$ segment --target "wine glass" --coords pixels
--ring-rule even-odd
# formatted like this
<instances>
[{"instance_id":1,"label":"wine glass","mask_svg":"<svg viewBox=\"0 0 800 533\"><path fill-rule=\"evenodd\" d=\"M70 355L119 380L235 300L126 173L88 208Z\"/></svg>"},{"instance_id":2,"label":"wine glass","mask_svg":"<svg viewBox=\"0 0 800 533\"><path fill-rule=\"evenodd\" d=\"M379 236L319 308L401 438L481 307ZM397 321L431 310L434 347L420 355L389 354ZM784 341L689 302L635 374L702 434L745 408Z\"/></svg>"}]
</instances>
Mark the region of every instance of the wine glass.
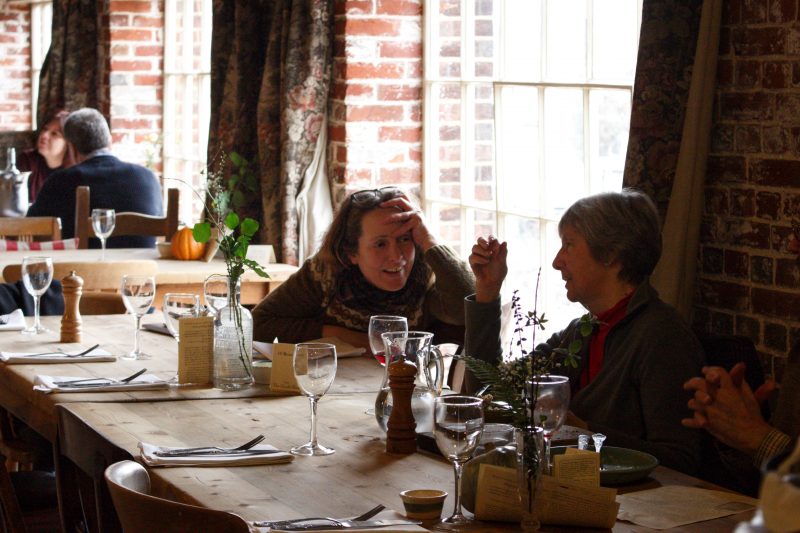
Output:
<instances>
[{"instance_id":1,"label":"wine glass","mask_svg":"<svg viewBox=\"0 0 800 533\"><path fill-rule=\"evenodd\" d=\"M310 456L329 455L336 451L318 444L317 439L317 402L328 390L334 379L337 368L337 358L335 346L327 343L300 343L295 346L293 357L293 368L295 377L301 392L309 398L311 410L311 422L310 441L305 444L291 448L290 452L296 455Z\"/></svg>"},{"instance_id":2,"label":"wine glass","mask_svg":"<svg viewBox=\"0 0 800 533\"><path fill-rule=\"evenodd\" d=\"M112 234L115 226L115 213L114 209L107 209L99 208L97 209L93 209L91 215L92 225L95 233L101 242L101 261L104 260L106 243L106 239Z\"/></svg>"},{"instance_id":3,"label":"wine glass","mask_svg":"<svg viewBox=\"0 0 800 533\"><path fill-rule=\"evenodd\" d=\"M179 342L179 322L180 318L189 317L195 317L199 316L200 304L199 296L194 294L186 293L167 293L164 296L162 309L166 327L175 339Z\"/></svg>"},{"instance_id":4,"label":"wine glass","mask_svg":"<svg viewBox=\"0 0 800 533\"><path fill-rule=\"evenodd\" d=\"M477 447L483 430L484 423L483 400L477 397L453 395L436 397L434 403L434 433L436 444L443 455L448 459L453 462L455 482L455 504L453 514L442 521L440 525L442 529L457 529L469 524L473 520L463 515L461 511L461 495L460 484L463 464L468 460Z\"/></svg>"},{"instance_id":5,"label":"wine glass","mask_svg":"<svg viewBox=\"0 0 800 533\"><path fill-rule=\"evenodd\" d=\"M204 281L204 295L205 303L212 315L216 317L221 309L227 306L229 294L229 287L228 276L220 274L212 274Z\"/></svg>"},{"instance_id":6,"label":"wine glass","mask_svg":"<svg viewBox=\"0 0 800 533\"><path fill-rule=\"evenodd\" d=\"M382 315L374 315L370 317L368 329L368 335L372 354L382 366L385 366L385 348L384 341L381 334L391 332L408 332L408 325L407 320L404 316Z\"/></svg>"},{"instance_id":7,"label":"wine glass","mask_svg":"<svg viewBox=\"0 0 800 533\"><path fill-rule=\"evenodd\" d=\"M531 397L535 398L533 417L533 424L544 429L545 457L544 465L547 474L550 470L550 452L552 436L562 427L569 409L571 394L569 380L566 376L548 375L535 378L530 382L531 392Z\"/></svg>"},{"instance_id":8,"label":"wine glass","mask_svg":"<svg viewBox=\"0 0 800 533\"><path fill-rule=\"evenodd\" d=\"M134 349L130 353L120 356L125 359L149 359L149 356L141 352L140 345L140 326L142 316L147 313L152 304L156 290L156 286L154 278L150 276L132 275L126 275L122 277L121 290L124 303L127 310L135 316L135 334Z\"/></svg>"},{"instance_id":9,"label":"wine glass","mask_svg":"<svg viewBox=\"0 0 800 533\"><path fill-rule=\"evenodd\" d=\"M22 277L25 288L30 293L34 300L34 324L30 327L23 330L23 333L30 334L36 334L48 332L50 331L41 325L40 318L40 301L41 295L45 293L52 282L53 274L53 266L51 257L24 257L22 262L21 269Z\"/></svg>"}]
</instances>

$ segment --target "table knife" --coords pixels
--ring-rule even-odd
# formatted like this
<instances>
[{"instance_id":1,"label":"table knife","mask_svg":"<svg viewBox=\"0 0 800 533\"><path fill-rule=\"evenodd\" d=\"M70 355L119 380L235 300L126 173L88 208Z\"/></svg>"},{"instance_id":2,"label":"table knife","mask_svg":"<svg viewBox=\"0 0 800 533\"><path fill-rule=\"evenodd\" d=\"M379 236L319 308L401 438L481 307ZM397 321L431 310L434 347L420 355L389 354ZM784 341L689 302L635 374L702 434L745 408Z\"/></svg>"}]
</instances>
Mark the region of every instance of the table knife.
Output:
<instances>
[{"instance_id":1,"label":"table knife","mask_svg":"<svg viewBox=\"0 0 800 533\"><path fill-rule=\"evenodd\" d=\"M169 450L161 450L153 452L155 456L164 458L187 457L209 457L220 456L224 457L229 456L246 456L265 455L279 453L286 453L281 450L251 450L228 450L224 451L220 450L197 451Z\"/></svg>"},{"instance_id":2,"label":"table knife","mask_svg":"<svg viewBox=\"0 0 800 533\"><path fill-rule=\"evenodd\" d=\"M294 522L274 525L270 529L284 531L303 531L326 530L347 530L368 529L386 527L400 525L420 525L421 521L409 520L381 519L376 520L359 521L351 520L338 520L334 521L328 520L298 520Z\"/></svg>"}]
</instances>

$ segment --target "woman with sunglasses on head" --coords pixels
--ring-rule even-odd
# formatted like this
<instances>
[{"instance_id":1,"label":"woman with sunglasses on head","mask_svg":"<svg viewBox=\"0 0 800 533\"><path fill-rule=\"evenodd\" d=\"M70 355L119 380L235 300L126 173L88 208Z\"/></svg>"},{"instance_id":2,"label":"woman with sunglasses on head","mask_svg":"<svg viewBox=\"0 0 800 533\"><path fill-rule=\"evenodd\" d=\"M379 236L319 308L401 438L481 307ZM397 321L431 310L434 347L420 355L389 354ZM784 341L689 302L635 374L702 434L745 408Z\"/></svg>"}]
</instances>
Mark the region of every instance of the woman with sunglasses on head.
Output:
<instances>
[{"instance_id":1,"label":"woman with sunglasses on head","mask_svg":"<svg viewBox=\"0 0 800 533\"><path fill-rule=\"evenodd\" d=\"M293 275L265 298L253 311L255 340L270 342L277 337L279 341L292 343L333 336L357 346L369 349L367 333L370 315L381 314L406 316L410 329L423 329L437 334L436 342L463 342L464 309L463 298L474 291L474 278L468 266L448 246L440 245L428 230L422 213L401 190L394 186L375 190L366 190L353 193L342 204L324 238L320 250Z\"/></svg>"},{"instance_id":2,"label":"woman with sunglasses on head","mask_svg":"<svg viewBox=\"0 0 800 533\"><path fill-rule=\"evenodd\" d=\"M62 110L55 113L45 121L37 136L36 147L23 151L17 159L17 168L21 171L31 171L28 180L29 203L33 203L42 187L51 174L57 170L71 167L76 163L72 147L65 139L63 133L63 125L70 112Z\"/></svg>"}]
</instances>

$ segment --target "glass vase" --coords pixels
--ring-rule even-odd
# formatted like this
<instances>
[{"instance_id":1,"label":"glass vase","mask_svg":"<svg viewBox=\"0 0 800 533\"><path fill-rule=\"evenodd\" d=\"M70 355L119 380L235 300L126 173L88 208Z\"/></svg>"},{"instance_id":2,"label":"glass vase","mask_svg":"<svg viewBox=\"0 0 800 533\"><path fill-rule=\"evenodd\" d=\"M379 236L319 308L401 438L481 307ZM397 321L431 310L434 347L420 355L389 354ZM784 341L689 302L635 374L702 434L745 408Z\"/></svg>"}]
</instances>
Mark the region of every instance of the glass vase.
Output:
<instances>
[{"instance_id":1,"label":"glass vase","mask_svg":"<svg viewBox=\"0 0 800 533\"><path fill-rule=\"evenodd\" d=\"M240 304L240 279L232 280L228 278L228 284L229 288L227 305L219 311L214 328L214 361L213 384L215 388L230 391L239 390L250 386L254 383L252 360L253 321L251 313Z\"/></svg>"},{"instance_id":2,"label":"glass vase","mask_svg":"<svg viewBox=\"0 0 800 533\"><path fill-rule=\"evenodd\" d=\"M541 479L544 456L544 430L540 427L529 427L516 430L515 438L517 451L518 488L521 510L521 530L525 532L534 532L539 530L540 525L536 513L536 493Z\"/></svg>"}]
</instances>

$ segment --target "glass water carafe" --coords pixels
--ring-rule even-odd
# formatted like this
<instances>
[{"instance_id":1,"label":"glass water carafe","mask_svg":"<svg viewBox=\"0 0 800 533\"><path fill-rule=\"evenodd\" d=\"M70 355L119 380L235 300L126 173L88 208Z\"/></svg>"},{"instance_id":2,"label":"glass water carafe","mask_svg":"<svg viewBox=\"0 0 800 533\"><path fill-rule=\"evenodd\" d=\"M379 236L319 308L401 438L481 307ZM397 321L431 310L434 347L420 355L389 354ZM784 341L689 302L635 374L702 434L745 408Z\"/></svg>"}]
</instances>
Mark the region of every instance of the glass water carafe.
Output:
<instances>
[{"instance_id":1,"label":"glass water carafe","mask_svg":"<svg viewBox=\"0 0 800 533\"><path fill-rule=\"evenodd\" d=\"M417 331L391 332L382 334L385 346L386 362L382 383L375 401L375 414L378 425L385 433L392 408L392 396L389 384L389 369L392 364L404 359L414 364L418 368L415 382L415 386L412 396L412 410L416 424L416 431L420 433L433 431L433 407L434 399L441 394L444 378L444 367L442 355L438 348L432 345L433 333Z\"/></svg>"}]
</instances>

